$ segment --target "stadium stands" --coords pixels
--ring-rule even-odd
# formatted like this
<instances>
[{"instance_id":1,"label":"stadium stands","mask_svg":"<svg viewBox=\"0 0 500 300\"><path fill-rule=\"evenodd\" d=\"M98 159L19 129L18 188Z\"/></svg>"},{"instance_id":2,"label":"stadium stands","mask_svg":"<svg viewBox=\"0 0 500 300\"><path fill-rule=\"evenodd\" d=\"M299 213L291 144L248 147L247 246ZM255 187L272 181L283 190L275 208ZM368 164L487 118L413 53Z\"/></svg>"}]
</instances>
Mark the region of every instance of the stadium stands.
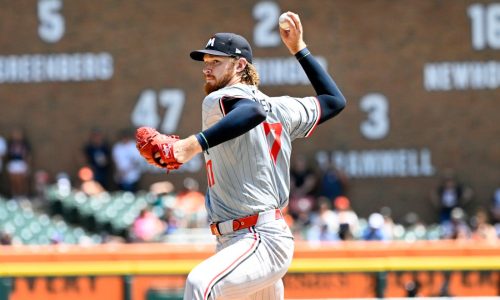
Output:
<instances>
[{"instance_id":1,"label":"stadium stands","mask_svg":"<svg viewBox=\"0 0 500 300\"><path fill-rule=\"evenodd\" d=\"M65 220L59 217L52 217L47 214L34 211L29 202L19 202L15 200L10 200L0 197L0 229L5 233L10 235L14 244L37 245L42 245L62 243L70 244L93 243L100 243L101 239L99 235L90 233L83 229L82 227L69 225Z\"/></svg>"}]
</instances>

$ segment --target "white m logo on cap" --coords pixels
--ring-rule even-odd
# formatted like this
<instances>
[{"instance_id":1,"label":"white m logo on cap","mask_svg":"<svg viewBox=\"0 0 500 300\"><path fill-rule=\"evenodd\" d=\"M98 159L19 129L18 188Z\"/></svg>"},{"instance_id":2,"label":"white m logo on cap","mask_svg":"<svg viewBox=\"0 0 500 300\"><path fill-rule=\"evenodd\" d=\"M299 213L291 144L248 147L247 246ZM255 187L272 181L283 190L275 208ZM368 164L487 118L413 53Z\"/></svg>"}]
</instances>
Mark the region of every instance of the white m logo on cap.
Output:
<instances>
[{"instance_id":1,"label":"white m logo on cap","mask_svg":"<svg viewBox=\"0 0 500 300\"><path fill-rule=\"evenodd\" d=\"M205 47L205 48L209 46L214 47L215 38L210 38L207 43Z\"/></svg>"}]
</instances>

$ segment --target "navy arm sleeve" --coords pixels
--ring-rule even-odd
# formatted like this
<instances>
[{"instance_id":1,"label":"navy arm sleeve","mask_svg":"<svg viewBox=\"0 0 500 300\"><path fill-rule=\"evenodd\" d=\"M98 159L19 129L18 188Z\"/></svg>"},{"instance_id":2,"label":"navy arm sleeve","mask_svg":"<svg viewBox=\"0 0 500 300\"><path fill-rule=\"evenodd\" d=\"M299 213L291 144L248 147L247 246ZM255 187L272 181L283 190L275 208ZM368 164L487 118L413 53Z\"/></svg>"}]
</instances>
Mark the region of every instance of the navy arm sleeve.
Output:
<instances>
[{"instance_id":1,"label":"navy arm sleeve","mask_svg":"<svg viewBox=\"0 0 500 300\"><path fill-rule=\"evenodd\" d=\"M237 137L247 132L258 125L266 119L266 113L263 107L258 103L249 99L232 99L228 101L225 101L224 110L226 111L226 115L221 120L211 127L195 135L203 150L207 150L209 147L213 147L224 142Z\"/></svg>"},{"instance_id":2,"label":"navy arm sleeve","mask_svg":"<svg viewBox=\"0 0 500 300\"><path fill-rule=\"evenodd\" d=\"M321 113L319 123L321 123L339 114L346 106L346 100L332 78L317 61L307 48L305 48L295 54L295 55L305 72L313 87L317 94L317 96L321 109Z\"/></svg>"}]
</instances>

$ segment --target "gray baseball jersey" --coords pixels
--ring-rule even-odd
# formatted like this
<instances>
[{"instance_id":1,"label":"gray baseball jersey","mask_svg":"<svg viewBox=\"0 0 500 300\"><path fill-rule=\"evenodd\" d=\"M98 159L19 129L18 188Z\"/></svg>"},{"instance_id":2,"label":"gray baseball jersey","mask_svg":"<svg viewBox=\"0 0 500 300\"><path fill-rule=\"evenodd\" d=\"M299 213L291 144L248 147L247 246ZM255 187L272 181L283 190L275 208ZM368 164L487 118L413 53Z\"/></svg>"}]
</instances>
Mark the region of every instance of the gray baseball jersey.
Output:
<instances>
[{"instance_id":1,"label":"gray baseball jersey","mask_svg":"<svg viewBox=\"0 0 500 300\"><path fill-rule=\"evenodd\" d=\"M218 222L255 214L259 212L278 208L282 208L288 204L290 177L289 170L291 150L291 143L294 139L309 136L315 128L319 120L320 114L320 105L315 97L296 98L287 96L275 97L270 97L262 93L254 86L239 83L234 85L223 88L208 95L203 102L202 114L203 130L207 129L219 121L225 115L224 104L225 99L237 97L251 99L261 104L268 114L265 121L239 137L210 148L205 154L208 184L209 188L206 199L206 206L210 222Z\"/></svg>"}]
</instances>

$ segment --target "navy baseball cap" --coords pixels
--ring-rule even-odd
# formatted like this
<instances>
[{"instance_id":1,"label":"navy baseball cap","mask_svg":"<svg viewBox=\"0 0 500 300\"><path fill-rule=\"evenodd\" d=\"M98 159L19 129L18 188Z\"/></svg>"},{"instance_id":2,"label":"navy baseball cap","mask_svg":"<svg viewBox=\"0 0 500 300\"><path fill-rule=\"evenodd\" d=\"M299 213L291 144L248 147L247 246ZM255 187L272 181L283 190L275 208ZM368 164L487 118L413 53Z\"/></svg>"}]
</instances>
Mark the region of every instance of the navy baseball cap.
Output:
<instances>
[{"instance_id":1,"label":"navy baseball cap","mask_svg":"<svg viewBox=\"0 0 500 300\"><path fill-rule=\"evenodd\" d=\"M252 50L250 45L247 40L243 37L239 35L232 33L217 33L209 39L204 49L190 52L190 56L193 60L202 61L205 54L209 54L219 56L229 56L242 57L246 59L249 63L252 63Z\"/></svg>"}]
</instances>

